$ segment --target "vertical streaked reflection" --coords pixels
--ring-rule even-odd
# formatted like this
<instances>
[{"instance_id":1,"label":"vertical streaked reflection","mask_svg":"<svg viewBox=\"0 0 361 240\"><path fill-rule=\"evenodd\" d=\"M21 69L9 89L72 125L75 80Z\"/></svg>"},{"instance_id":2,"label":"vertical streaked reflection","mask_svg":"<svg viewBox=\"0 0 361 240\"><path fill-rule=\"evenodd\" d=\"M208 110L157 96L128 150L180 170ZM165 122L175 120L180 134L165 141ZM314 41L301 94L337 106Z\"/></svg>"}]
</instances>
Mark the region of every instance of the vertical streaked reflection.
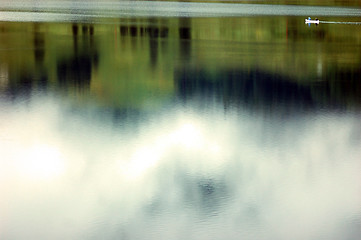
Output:
<instances>
[{"instance_id":1,"label":"vertical streaked reflection","mask_svg":"<svg viewBox=\"0 0 361 240\"><path fill-rule=\"evenodd\" d=\"M93 25L85 24L81 24L83 25L73 23L72 26L73 48L73 52L71 56L58 62L57 65L57 76L59 84L63 89L67 89L73 87L81 92L85 91L89 91L91 83L92 75L93 71L96 71L97 65L98 51L93 39L94 29ZM81 28L82 35L80 36L78 35Z\"/></svg>"},{"instance_id":2,"label":"vertical streaked reflection","mask_svg":"<svg viewBox=\"0 0 361 240\"><path fill-rule=\"evenodd\" d=\"M241 18L145 18L111 19L109 24L72 23L54 24L0 23L0 56L0 238L9 239L172 239L176 236L182 239L356 239L361 233L360 182L361 129L359 125L360 97L360 36L352 26L307 28L294 17L245 17Z\"/></svg>"},{"instance_id":3,"label":"vertical streaked reflection","mask_svg":"<svg viewBox=\"0 0 361 240\"><path fill-rule=\"evenodd\" d=\"M9 72L8 66L5 62L5 65L4 63L0 65L0 91L2 91L7 87L9 79L9 75L8 70Z\"/></svg>"}]
</instances>

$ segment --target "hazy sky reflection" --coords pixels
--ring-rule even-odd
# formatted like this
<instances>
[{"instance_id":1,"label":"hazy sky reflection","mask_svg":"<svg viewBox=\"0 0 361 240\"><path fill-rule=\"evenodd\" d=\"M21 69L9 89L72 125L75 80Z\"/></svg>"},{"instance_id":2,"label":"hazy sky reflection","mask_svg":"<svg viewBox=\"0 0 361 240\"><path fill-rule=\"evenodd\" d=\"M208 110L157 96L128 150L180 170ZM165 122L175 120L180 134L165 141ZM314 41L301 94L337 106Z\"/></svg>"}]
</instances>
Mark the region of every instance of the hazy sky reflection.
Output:
<instances>
[{"instance_id":1,"label":"hazy sky reflection","mask_svg":"<svg viewBox=\"0 0 361 240\"><path fill-rule=\"evenodd\" d=\"M90 109L88 114L78 114L71 110L71 104L42 97L36 97L27 104L1 104L0 120L0 235L2 239L234 239L354 239L361 234L360 178L360 132L359 117L355 114L314 113L310 116L282 119L262 113L256 114L241 110L224 112L222 107L215 107L210 111L199 111L188 106L175 105L172 109L152 115L136 127L125 122L123 127L115 127L106 116L99 121L88 117L95 113Z\"/></svg>"}]
</instances>

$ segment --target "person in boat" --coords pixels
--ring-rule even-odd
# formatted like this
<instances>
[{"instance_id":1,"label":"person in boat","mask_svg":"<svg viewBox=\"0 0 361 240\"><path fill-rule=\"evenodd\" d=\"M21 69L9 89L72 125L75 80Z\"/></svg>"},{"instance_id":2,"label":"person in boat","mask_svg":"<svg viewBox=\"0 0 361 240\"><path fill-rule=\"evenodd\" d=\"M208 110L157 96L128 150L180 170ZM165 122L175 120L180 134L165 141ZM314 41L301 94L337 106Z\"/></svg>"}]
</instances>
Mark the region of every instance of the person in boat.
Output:
<instances>
[{"instance_id":1,"label":"person in boat","mask_svg":"<svg viewBox=\"0 0 361 240\"><path fill-rule=\"evenodd\" d=\"M314 21L312 22L316 24L314 25L318 25L319 21L318 23L319 19L317 18L314 19L316 20L312 20L310 16L309 18L308 16L307 21ZM310 22L309 23L310 25Z\"/></svg>"}]
</instances>

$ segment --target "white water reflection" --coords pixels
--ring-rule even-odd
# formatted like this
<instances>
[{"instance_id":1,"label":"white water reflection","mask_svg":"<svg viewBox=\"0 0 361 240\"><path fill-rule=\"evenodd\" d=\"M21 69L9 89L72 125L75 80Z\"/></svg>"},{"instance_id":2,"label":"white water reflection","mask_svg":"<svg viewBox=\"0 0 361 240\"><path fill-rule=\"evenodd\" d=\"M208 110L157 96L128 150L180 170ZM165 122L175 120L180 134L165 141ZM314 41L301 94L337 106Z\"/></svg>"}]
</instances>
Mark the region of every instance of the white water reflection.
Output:
<instances>
[{"instance_id":1,"label":"white water reflection","mask_svg":"<svg viewBox=\"0 0 361 240\"><path fill-rule=\"evenodd\" d=\"M2 104L0 115L0 213L0 236L5 239L186 239L354 239L360 236L361 215L360 196L361 146L359 116L355 114L314 113L308 116L291 117L284 119L266 114L253 114L244 110L224 112L223 108L217 106L201 111L189 106L176 105L169 111L155 113L137 127L126 122L123 127L112 126L107 116L103 116L101 121L91 119L95 109L89 109L89 113L79 114L63 101L53 101L51 97L36 97L27 104Z\"/></svg>"}]
</instances>

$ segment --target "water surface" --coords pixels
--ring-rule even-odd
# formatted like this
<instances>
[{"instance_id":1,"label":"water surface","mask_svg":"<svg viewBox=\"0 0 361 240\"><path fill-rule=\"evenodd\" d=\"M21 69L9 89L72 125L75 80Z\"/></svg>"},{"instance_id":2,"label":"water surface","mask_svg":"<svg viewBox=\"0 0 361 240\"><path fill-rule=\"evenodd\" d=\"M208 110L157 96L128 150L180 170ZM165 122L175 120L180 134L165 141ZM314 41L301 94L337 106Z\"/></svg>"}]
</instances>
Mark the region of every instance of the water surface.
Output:
<instances>
[{"instance_id":1,"label":"water surface","mask_svg":"<svg viewBox=\"0 0 361 240\"><path fill-rule=\"evenodd\" d=\"M171 17L140 17L93 19L87 17L68 22L63 19L53 22L47 17L39 22L0 22L0 239L290 239L357 239L361 234L361 157L361 128L360 124L361 94L361 33L359 25L335 24L305 25L303 16L266 15L247 17L178 18L176 14ZM361 22L355 15L344 17L326 14L323 20L338 22Z\"/></svg>"}]
</instances>

